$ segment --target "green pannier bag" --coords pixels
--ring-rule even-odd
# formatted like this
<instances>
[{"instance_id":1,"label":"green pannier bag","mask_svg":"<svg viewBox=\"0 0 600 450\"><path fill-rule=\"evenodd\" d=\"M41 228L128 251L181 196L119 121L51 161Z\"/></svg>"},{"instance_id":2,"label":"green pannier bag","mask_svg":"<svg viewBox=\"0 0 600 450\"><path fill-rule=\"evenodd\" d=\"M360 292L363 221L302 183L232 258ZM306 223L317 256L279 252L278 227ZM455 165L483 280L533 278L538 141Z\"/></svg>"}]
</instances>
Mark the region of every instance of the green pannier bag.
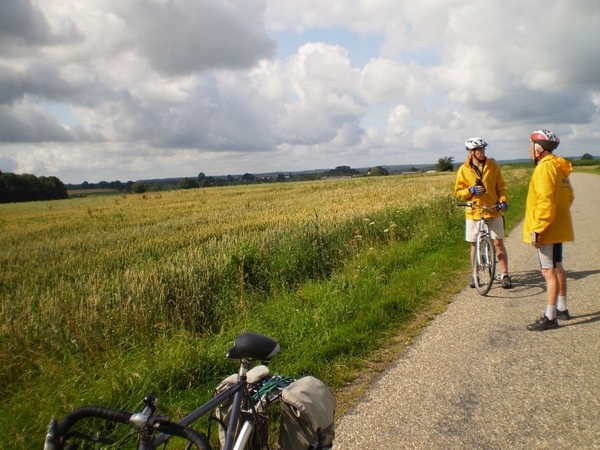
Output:
<instances>
[{"instance_id":1,"label":"green pannier bag","mask_svg":"<svg viewBox=\"0 0 600 450\"><path fill-rule=\"evenodd\" d=\"M329 388L321 381L311 376L307 376L292 383L282 390L281 403L281 423L279 439L280 450L300 450L331 449L335 435L334 412L335 414L336 401L335 397Z\"/></svg>"}]
</instances>

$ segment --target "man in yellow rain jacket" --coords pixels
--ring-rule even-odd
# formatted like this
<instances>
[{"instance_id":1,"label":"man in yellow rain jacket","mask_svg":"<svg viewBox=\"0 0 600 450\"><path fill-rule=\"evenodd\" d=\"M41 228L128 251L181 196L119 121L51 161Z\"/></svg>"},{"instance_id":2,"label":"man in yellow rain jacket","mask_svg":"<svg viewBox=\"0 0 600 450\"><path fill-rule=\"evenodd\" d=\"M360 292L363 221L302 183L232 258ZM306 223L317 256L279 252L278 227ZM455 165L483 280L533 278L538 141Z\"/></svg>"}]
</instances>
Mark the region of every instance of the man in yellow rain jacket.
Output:
<instances>
[{"instance_id":1,"label":"man in yellow rain jacket","mask_svg":"<svg viewBox=\"0 0 600 450\"><path fill-rule=\"evenodd\" d=\"M498 204L500 209L486 212L488 227L496 249L498 259L502 272L501 279L503 288L512 288L512 282L508 268L508 258L504 243L504 221L503 212L508 209L508 199L506 187L499 165L493 160L486 157L485 148L489 145L481 137L466 139L465 146L469 154L464 164L459 167L455 183L455 195L460 199L487 206ZM473 263L475 252L475 245L477 230L476 220L480 219L480 211L472 209L466 209L466 241L471 243L471 262ZM474 287L474 283L472 279L469 286Z\"/></svg>"},{"instance_id":2,"label":"man in yellow rain jacket","mask_svg":"<svg viewBox=\"0 0 600 450\"><path fill-rule=\"evenodd\" d=\"M542 271L546 281L548 302L545 314L526 328L531 331L541 331L558 327L558 320L569 320L570 316L566 303L566 275L563 265L563 243L573 241L574 237L570 208L574 200L574 193L568 177L573 170L570 162L551 153L560 145L560 140L553 132L546 130L537 130L531 134L529 150L530 155L536 166L529 185L526 207L526 214L523 232L523 240L531 244L537 249Z\"/></svg>"}]
</instances>

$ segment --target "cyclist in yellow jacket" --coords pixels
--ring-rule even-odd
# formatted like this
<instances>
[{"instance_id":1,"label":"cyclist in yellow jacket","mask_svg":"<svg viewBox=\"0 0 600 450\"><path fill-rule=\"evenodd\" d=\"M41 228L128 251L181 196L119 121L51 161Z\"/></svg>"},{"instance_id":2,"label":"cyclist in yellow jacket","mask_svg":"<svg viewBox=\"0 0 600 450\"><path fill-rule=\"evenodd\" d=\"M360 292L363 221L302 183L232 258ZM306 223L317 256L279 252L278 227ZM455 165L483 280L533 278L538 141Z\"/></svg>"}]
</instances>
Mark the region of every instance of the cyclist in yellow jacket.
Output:
<instances>
[{"instance_id":1,"label":"cyclist in yellow jacket","mask_svg":"<svg viewBox=\"0 0 600 450\"><path fill-rule=\"evenodd\" d=\"M551 153L560 145L560 140L553 132L546 130L537 130L531 134L529 150L532 159L536 165L529 186L526 207L526 214L523 232L523 240L533 245L537 250L543 275L546 281L548 302L545 314L527 327L531 331L540 331L558 327L558 320L569 320L570 316L566 303L567 286L566 275L563 265L563 243L573 241L574 237L570 208L574 200L574 193L568 177L573 170L570 162Z\"/></svg>"},{"instance_id":2,"label":"cyclist in yellow jacket","mask_svg":"<svg viewBox=\"0 0 600 450\"><path fill-rule=\"evenodd\" d=\"M504 219L503 214L508 208L508 199L506 187L499 165L493 160L486 157L485 150L488 145L481 137L466 139L465 144L466 149L469 153L467 160L458 168L454 191L456 196L460 199L487 206L498 204L500 208L496 211L486 212L488 226L496 249L499 264L502 271L501 279L503 288L507 289L513 287L508 267L508 257L503 240L505 236L504 229ZM481 213L467 208L466 213L466 241L471 243L471 263L474 259L477 230L476 221ZM471 280L470 286L474 288L474 281Z\"/></svg>"}]
</instances>

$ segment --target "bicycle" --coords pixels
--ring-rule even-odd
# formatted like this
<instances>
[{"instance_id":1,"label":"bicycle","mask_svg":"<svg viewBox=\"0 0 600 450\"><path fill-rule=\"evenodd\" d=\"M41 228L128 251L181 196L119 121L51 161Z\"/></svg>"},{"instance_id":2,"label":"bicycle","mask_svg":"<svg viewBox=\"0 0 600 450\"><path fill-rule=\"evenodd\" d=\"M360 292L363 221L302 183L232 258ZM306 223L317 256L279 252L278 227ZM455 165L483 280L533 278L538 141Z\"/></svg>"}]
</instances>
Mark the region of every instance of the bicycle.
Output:
<instances>
[{"instance_id":1,"label":"bicycle","mask_svg":"<svg viewBox=\"0 0 600 450\"><path fill-rule=\"evenodd\" d=\"M50 423L45 441L44 450L76 450L80 441L88 441L112 445L117 445L121 449L135 436L137 436L137 450L154 450L165 444L174 436L182 438L188 441L186 449L211 450L210 441L210 425L207 435L190 427L199 419L209 414L209 424L212 419L219 422L223 450L259 450L268 448L268 411L271 405L280 401L282 389L292 383L294 379L276 374L272 376L267 365L280 349L279 343L275 339L255 333L242 333L236 339L233 346L226 352L226 359L239 361L239 371L220 384L221 388L212 398L178 422L173 422L167 417L159 415L157 408L157 398L153 393L144 397L144 407L141 412L135 413L99 406L85 406L71 411L59 423L54 418ZM128 424L134 428L131 432L117 442L111 438L99 436L92 436L72 430L78 421L89 418L97 418L115 424ZM212 415L224 405L229 405L226 422ZM261 364L252 367L256 362Z\"/></svg>"},{"instance_id":2,"label":"bicycle","mask_svg":"<svg viewBox=\"0 0 600 450\"><path fill-rule=\"evenodd\" d=\"M491 237L485 215L486 211L498 210L499 204L489 206L481 205L471 202L458 203L458 206L467 207L480 210L480 218L476 221L478 230L475 243L475 255L472 264L472 277L475 288L480 295L485 296L490 290L495 279L496 265L496 250Z\"/></svg>"}]
</instances>

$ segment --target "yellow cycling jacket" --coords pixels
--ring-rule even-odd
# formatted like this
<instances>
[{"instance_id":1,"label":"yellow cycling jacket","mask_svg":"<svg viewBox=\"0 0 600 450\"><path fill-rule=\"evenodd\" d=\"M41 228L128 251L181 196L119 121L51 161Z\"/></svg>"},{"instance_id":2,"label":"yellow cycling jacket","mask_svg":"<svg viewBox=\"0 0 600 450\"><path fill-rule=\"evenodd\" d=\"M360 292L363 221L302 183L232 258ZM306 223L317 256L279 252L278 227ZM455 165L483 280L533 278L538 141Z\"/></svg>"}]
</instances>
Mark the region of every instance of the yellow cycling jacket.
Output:
<instances>
[{"instance_id":1,"label":"yellow cycling jacket","mask_svg":"<svg viewBox=\"0 0 600 450\"><path fill-rule=\"evenodd\" d=\"M568 177L572 170L572 164L564 158L551 154L541 160L534 171L529 186L526 207L526 214L523 232L523 241L531 243L531 232L539 233L538 244L548 244L574 241L574 235L570 207L574 200L574 193Z\"/></svg>"},{"instance_id":2,"label":"yellow cycling jacket","mask_svg":"<svg viewBox=\"0 0 600 450\"><path fill-rule=\"evenodd\" d=\"M508 198L505 183L499 165L493 160L487 157L482 172L482 178L473 166L472 161L472 157L470 154L464 164L459 167L455 184L454 192L459 199L483 205L493 205L497 203L504 202L508 203ZM469 188L475 185L480 178L487 191L480 195L474 195L469 192ZM480 216L480 210L467 208L465 212L467 219L479 220ZM504 214L500 211L493 210L485 213L485 217L499 217Z\"/></svg>"}]
</instances>

